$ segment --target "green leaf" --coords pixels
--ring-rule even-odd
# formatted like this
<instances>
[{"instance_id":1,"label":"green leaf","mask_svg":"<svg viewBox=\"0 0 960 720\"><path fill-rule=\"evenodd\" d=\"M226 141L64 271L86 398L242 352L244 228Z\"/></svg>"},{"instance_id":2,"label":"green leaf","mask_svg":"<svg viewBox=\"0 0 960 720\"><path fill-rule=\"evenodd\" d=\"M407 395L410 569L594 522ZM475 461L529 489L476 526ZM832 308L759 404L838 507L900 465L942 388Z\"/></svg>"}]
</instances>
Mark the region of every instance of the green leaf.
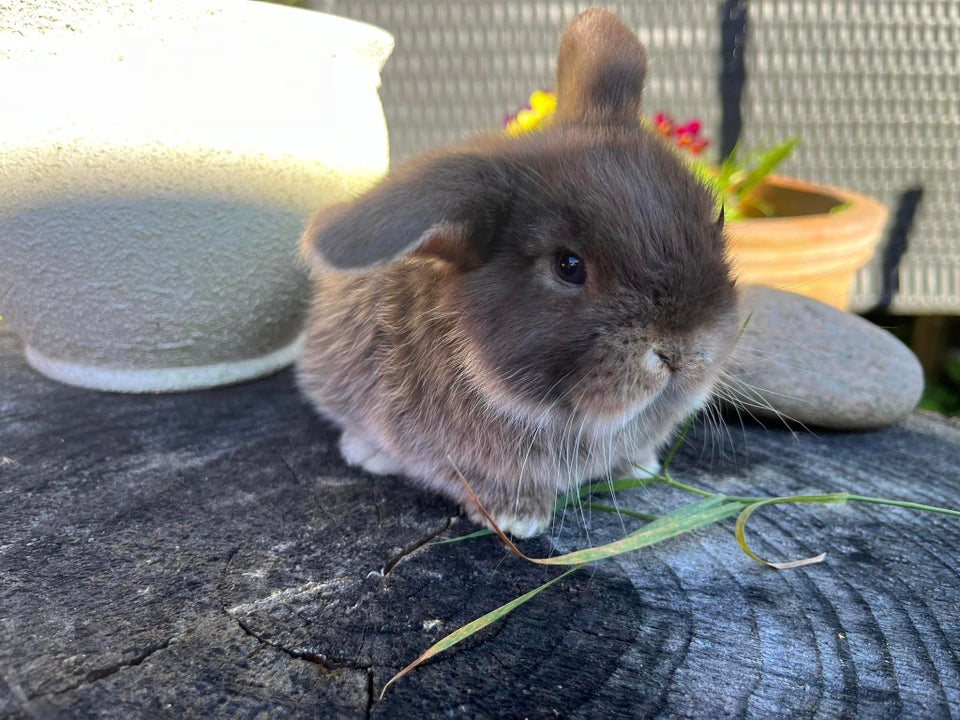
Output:
<instances>
[{"instance_id":1,"label":"green leaf","mask_svg":"<svg viewBox=\"0 0 960 720\"><path fill-rule=\"evenodd\" d=\"M794 568L821 562L826 554L786 563L770 562L756 555L749 546L745 533L747 520L756 510L773 504L864 502L939 513L960 517L960 510L925 505L917 503L854 495L845 492L768 498L746 497L732 497L711 493L673 480L666 468L663 474L645 479L625 479L586 487L585 491L612 491L620 487L636 487L656 482L662 482L675 488L706 496L697 502L679 508L653 521L618 541L549 558L531 558L523 554L510 539L494 526L498 535L520 557L538 564L572 566L567 572L484 615L441 639L387 682L380 695L381 700L389 686L428 659L441 653L500 619L561 579L593 562L629 552L676 536L682 533L717 522L738 513L734 534L743 552L757 562L776 569ZM493 521L480 504L465 478L460 473L460 478L469 494L492 525ZM672 449L678 448L690 426L689 421ZM598 510L617 511L609 506L593 506ZM576 499L581 497L577 492L566 497Z\"/></svg>"},{"instance_id":2,"label":"green leaf","mask_svg":"<svg viewBox=\"0 0 960 720\"><path fill-rule=\"evenodd\" d=\"M610 481L600 482L582 486L560 497L555 504L555 510L562 510L571 505L575 505L581 500L595 494L614 494L621 491L643 487L665 481L664 477L652 474L645 478L622 478Z\"/></svg>"},{"instance_id":3,"label":"green leaf","mask_svg":"<svg viewBox=\"0 0 960 720\"><path fill-rule=\"evenodd\" d=\"M850 496L846 493L798 496L788 496L762 499L751 503L745 507L738 517L735 526L735 537L741 549L748 557L761 564L774 569L788 569L801 567L821 562L825 559L826 553L804 559L781 563L768 561L755 554L749 546L745 532L747 521L754 511L765 506L777 504L806 503L828 503L845 502Z\"/></svg>"},{"instance_id":4,"label":"green leaf","mask_svg":"<svg viewBox=\"0 0 960 720\"><path fill-rule=\"evenodd\" d=\"M749 170L744 180L740 183L737 192L742 200L783 162L793 151L798 142L798 138L792 138L764 152L758 157L755 167Z\"/></svg>"},{"instance_id":5,"label":"green leaf","mask_svg":"<svg viewBox=\"0 0 960 720\"><path fill-rule=\"evenodd\" d=\"M455 543L492 535L494 534L492 530L486 528L471 533L456 537L431 541L428 545L442 545Z\"/></svg>"},{"instance_id":6,"label":"green leaf","mask_svg":"<svg viewBox=\"0 0 960 720\"><path fill-rule=\"evenodd\" d=\"M748 503L736 520L735 535L740 547L750 558L763 565L776 569L790 569L821 562L825 558L826 552L813 557L784 563L770 562L756 555L751 549L746 539L745 529L748 518L758 509L769 505L782 504L807 503L827 504L831 503L858 502L877 504L949 515L955 517L960 517L960 511L952 509L910 502L856 495L844 492L823 494L779 497L760 499L744 499Z\"/></svg>"},{"instance_id":7,"label":"green leaf","mask_svg":"<svg viewBox=\"0 0 960 720\"><path fill-rule=\"evenodd\" d=\"M943 384L928 383L925 388L921 399L918 405L919 408L938 412L948 415L953 415L960 411L960 394L954 387Z\"/></svg>"},{"instance_id":8,"label":"green leaf","mask_svg":"<svg viewBox=\"0 0 960 720\"><path fill-rule=\"evenodd\" d=\"M384 686L380 694L381 701L388 687L425 661L447 650L504 617L518 607L531 599L541 592L581 568L574 567L555 578L513 600L478 618L451 633L430 647L416 659L391 678Z\"/></svg>"},{"instance_id":9,"label":"green leaf","mask_svg":"<svg viewBox=\"0 0 960 720\"><path fill-rule=\"evenodd\" d=\"M586 507L591 510L648 521L658 520L659 516L630 509L592 502L589 502Z\"/></svg>"},{"instance_id":10,"label":"green leaf","mask_svg":"<svg viewBox=\"0 0 960 720\"><path fill-rule=\"evenodd\" d=\"M849 494L846 499L851 502L858 502L883 505L927 512L931 512L960 518L960 510L922 504L909 501L903 501Z\"/></svg>"},{"instance_id":11,"label":"green leaf","mask_svg":"<svg viewBox=\"0 0 960 720\"><path fill-rule=\"evenodd\" d=\"M695 421L699 411L692 413L687 419L682 428L678 436L671 446L669 451L662 464L664 474L668 472L674 459L681 448L684 441Z\"/></svg>"},{"instance_id":12,"label":"green leaf","mask_svg":"<svg viewBox=\"0 0 960 720\"><path fill-rule=\"evenodd\" d=\"M955 386L960 387L960 358L956 357L947 357L944 362L944 369L947 377Z\"/></svg>"},{"instance_id":13,"label":"green leaf","mask_svg":"<svg viewBox=\"0 0 960 720\"><path fill-rule=\"evenodd\" d=\"M532 558L516 551L523 557L535 563L547 565L580 565L594 562L626 553L674 537L688 531L721 521L742 511L747 503L718 494L680 508L662 516L619 540L602 545L587 548L562 555L545 558Z\"/></svg>"},{"instance_id":14,"label":"green leaf","mask_svg":"<svg viewBox=\"0 0 960 720\"><path fill-rule=\"evenodd\" d=\"M739 148L735 146L731 152L719 167L718 176L718 182L721 187L725 189L729 187L734 173L741 167L737 155Z\"/></svg>"}]
</instances>

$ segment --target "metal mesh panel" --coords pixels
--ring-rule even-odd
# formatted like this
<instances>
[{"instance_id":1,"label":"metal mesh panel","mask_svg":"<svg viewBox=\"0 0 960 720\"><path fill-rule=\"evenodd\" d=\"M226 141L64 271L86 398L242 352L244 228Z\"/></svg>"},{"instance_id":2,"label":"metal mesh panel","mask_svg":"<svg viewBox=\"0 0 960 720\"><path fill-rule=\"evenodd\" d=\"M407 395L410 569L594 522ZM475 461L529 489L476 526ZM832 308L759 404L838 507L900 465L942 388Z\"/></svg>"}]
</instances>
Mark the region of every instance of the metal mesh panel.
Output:
<instances>
[{"instance_id":1,"label":"metal mesh panel","mask_svg":"<svg viewBox=\"0 0 960 720\"><path fill-rule=\"evenodd\" d=\"M785 171L807 179L854 188L896 207L901 191L923 184L924 197L900 276L902 286L893 309L903 312L958 312L960 306L960 2L954 0L752 0L743 135L747 149L798 135L803 141ZM382 94L390 132L394 162L476 130L497 127L506 113L522 104L532 89L552 85L558 38L563 25L590 3L537 0L313 0L315 8L381 25L394 34L398 45L384 72ZM698 115L713 138L719 138L720 105L718 95L720 2L701 0L641 0L601 3L620 14L647 45L650 61L646 100L647 112L663 109L682 119ZM853 303L861 309L879 297L879 260L859 275Z\"/></svg>"},{"instance_id":2,"label":"metal mesh panel","mask_svg":"<svg viewBox=\"0 0 960 720\"><path fill-rule=\"evenodd\" d=\"M750 7L750 38L747 58L748 78L744 108L743 137L757 146L795 135L803 140L786 169L793 175L851 188L877 197L895 209L901 192L912 186L922 185L925 193L911 238L911 248L901 267L901 290L895 301L895 310L917 313L960 310L960 3L954 0L752 0ZM878 262L859 275L855 304L864 308L876 299L879 289Z\"/></svg>"},{"instance_id":3,"label":"metal mesh panel","mask_svg":"<svg viewBox=\"0 0 960 720\"><path fill-rule=\"evenodd\" d=\"M360 0L314 0L315 8L377 24L394 34L397 46L383 73L382 97L390 130L392 157L395 162L433 146L451 142L471 131L499 127L505 115L523 105L533 90L553 86L559 37L563 27L583 9L595 3L534 0ZM700 0L651 0L647 2L604 2L634 28L647 46L650 60L645 106L650 113L662 109L682 119L696 115L718 131L720 106L716 87L719 47L717 6Z\"/></svg>"}]
</instances>

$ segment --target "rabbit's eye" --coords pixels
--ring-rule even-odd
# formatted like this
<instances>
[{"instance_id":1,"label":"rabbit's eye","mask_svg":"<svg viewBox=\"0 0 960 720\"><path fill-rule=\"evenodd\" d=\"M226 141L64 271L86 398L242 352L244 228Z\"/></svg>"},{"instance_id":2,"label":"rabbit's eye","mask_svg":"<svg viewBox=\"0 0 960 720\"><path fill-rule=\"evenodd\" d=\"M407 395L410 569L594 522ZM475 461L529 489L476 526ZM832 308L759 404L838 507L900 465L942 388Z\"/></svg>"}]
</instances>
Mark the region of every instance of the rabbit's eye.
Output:
<instances>
[{"instance_id":1,"label":"rabbit's eye","mask_svg":"<svg viewBox=\"0 0 960 720\"><path fill-rule=\"evenodd\" d=\"M586 279L585 264L580 256L567 250L561 250L556 253L554 260L554 269L558 277L565 282L577 285L583 285Z\"/></svg>"}]
</instances>

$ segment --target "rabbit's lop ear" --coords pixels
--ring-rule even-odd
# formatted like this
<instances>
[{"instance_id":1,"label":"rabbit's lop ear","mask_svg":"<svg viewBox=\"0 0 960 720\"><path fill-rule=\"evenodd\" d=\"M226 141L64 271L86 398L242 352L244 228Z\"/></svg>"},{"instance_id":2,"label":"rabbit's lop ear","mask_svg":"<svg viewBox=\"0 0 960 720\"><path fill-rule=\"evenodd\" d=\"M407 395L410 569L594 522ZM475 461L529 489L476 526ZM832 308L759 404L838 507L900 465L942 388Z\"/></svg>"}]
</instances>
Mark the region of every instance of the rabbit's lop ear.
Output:
<instances>
[{"instance_id":1,"label":"rabbit's lop ear","mask_svg":"<svg viewBox=\"0 0 960 720\"><path fill-rule=\"evenodd\" d=\"M646 52L635 35L614 13L598 8L590 8L583 12L566 27L560 42L557 77L557 120L597 122L607 124L637 124L640 115L642 90L646 71Z\"/></svg>"},{"instance_id":2,"label":"rabbit's lop ear","mask_svg":"<svg viewBox=\"0 0 960 720\"><path fill-rule=\"evenodd\" d=\"M353 202L321 212L311 221L301 241L303 254L313 266L339 270L357 270L381 265L418 249L464 265L473 263L480 257L509 203L510 189L508 168L494 158L477 153L449 152L425 157L396 171L365 195Z\"/></svg>"}]
</instances>

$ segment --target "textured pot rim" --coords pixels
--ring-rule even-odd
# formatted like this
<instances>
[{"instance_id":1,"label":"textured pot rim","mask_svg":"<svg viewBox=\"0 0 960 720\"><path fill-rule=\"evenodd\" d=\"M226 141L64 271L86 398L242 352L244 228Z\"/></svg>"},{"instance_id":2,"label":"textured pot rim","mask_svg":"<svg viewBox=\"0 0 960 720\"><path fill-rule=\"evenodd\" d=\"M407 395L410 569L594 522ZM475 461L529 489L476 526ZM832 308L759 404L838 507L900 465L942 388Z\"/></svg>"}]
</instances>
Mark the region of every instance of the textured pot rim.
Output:
<instances>
[{"instance_id":1,"label":"textured pot rim","mask_svg":"<svg viewBox=\"0 0 960 720\"><path fill-rule=\"evenodd\" d=\"M839 213L821 213L802 215L738 219L730 222L731 227L740 227L747 231L759 227L773 229L781 225L836 223L854 227L868 229L885 222L889 214L887 207L874 198L848 189L780 175L770 175L764 180L763 184L811 194L826 195L837 198L840 204L846 203L850 205Z\"/></svg>"},{"instance_id":2,"label":"textured pot rim","mask_svg":"<svg viewBox=\"0 0 960 720\"><path fill-rule=\"evenodd\" d=\"M395 36L384 28L370 22L323 11L263 2L239 2L235 0L167 0L148 11L149 4L136 0L95 11L78 28L69 23L73 19L71 9L64 10L62 0L43 0L31 4L22 13L44 12L53 22L49 24L27 23L17 26L20 10L13 14L13 26L21 29L13 36L17 42L0 50L0 61L28 62L39 61L45 63L71 60L77 51L84 57L91 57L90 41L100 42L101 56L115 62L114 46L119 42L126 63L146 49L155 61L158 47L170 46L176 53L176 41L187 40L191 46L211 48L221 41L214 35L198 34L190 22L198 18L231 24L225 26L232 33L247 31L246 43L254 42L256 50L263 51L268 48L311 47L308 41L320 34L323 40L311 49L319 60L357 54L377 59L377 70L381 70L395 47ZM117 28L111 23L102 24L102 19L115 15L125 20ZM177 27L172 35L165 35L171 26L168 20L176 20ZM62 30L56 21L66 22L69 31ZM362 43L342 39L363 36ZM251 53L249 46L242 53Z\"/></svg>"},{"instance_id":3,"label":"textured pot rim","mask_svg":"<svg viewBox=\"0 0 960 720\"><path fill-rule=\"evenodd\" d=\"M72 362L49 357L28 344L23 348L28 362L37 371L55 380L74 386L103 391L131 393L157 393L196 390L238 383L271 374L291 364L298 355L304 343L305 336L302 332L294 341L279 349L258 357L241 360L194 366L167 368L113 368Z\"/></svg>"}]
</instances>

